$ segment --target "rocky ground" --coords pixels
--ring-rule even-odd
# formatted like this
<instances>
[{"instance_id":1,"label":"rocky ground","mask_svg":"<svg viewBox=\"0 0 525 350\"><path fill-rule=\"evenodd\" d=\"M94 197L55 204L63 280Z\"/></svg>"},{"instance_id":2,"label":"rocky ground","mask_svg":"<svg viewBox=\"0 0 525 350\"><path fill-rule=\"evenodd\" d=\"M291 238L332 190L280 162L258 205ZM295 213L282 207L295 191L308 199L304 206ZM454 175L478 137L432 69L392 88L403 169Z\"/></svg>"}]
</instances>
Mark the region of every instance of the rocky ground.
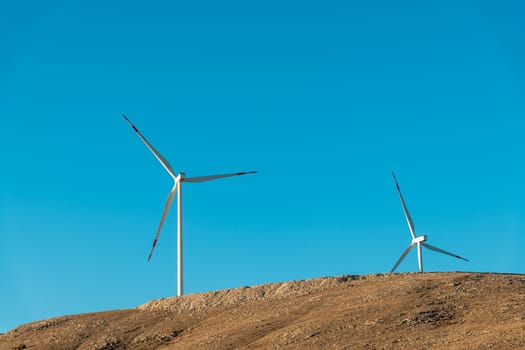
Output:
<instances>
[{"instance_id":1,"label":"rocky ground","mask_svg":"<svg viewBox=\"0 0 525 350\"><path fill-rule=\"evenodd\" d=\"M67 316L26 324L0 336L0 349L83 349L98 350L121 349L392 349L525 349L525 275L470 273L400 274L330 277L231 289L152 301L133 309Z\"/></svg>"}]
</instances>

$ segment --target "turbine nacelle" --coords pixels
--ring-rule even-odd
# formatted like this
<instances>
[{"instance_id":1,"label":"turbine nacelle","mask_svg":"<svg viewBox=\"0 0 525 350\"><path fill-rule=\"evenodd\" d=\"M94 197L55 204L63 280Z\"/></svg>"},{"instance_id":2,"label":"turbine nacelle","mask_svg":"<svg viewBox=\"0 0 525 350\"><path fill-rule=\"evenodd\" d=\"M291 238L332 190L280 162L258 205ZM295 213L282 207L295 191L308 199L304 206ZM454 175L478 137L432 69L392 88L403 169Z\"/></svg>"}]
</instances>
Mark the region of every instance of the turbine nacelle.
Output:
<instances>
[{"instance_id":1,"label":"turbine nacelle","mask_svg":"<svg viewBox=\"0 0 525 350\"><path fill-rule=\"evenodd\" d=\"M422 235L418 237L417 237L412 240L412 244L415 244L425 242L427 240L427 236L426 235Z\"/></svg>"}]
</instances>

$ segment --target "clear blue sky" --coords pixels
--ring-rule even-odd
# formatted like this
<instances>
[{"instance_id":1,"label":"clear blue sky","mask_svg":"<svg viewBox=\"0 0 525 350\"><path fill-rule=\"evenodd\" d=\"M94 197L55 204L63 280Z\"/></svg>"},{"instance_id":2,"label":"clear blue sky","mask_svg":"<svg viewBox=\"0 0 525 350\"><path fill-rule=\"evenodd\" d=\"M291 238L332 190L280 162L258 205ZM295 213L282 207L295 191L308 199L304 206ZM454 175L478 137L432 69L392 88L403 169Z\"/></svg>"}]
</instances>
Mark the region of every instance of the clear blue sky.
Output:
<instances>
[{"instance_id":1,"label":"clear blue sky","mask_svg":"<svg viewBox=\"0 0 525 350\"><path fill-rule=\"evenodd\" d=\"M0 3L0 102L2 171L0 177L0 333L23 323L58 315L135 306L149 300L176 294L176 211L171 211L151 263L145 262L172 180L120 116L124 112L174 167L190 176L256 169L260 174L185 186L184 207L186 293L330 275L387 273L411 240L390 172L395 170L417 230L429 235L429 243L471 259L468 263L429 251L423 252L426 271L483 271L525 273L525 164L522 159L525 148L525 11L521 2L442 1L300 2L166 2L92 1L72 4L68 1L7 1ZM399 268L400 272L417 270L415 250Z\"/></svg>"}]
</instances>

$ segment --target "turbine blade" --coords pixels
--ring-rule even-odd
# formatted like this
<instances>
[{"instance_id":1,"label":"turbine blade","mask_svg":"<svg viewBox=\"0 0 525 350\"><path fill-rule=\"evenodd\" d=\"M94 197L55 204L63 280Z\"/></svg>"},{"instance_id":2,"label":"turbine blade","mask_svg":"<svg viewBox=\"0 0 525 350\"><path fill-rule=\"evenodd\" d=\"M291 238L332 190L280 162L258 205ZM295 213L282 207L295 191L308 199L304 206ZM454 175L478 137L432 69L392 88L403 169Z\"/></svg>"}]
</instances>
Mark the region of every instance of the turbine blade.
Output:
<instances>
[{"instance_id":1,"label":"turbine blade","mask_svg":"<svg viewBox=\"0 0 525 350\"><path fill-rule=\"evenodd\" d=\"M448 255L456 258L461 259L465 261L469 261L469 260L460 256L446 251L431 245L427 243L423 242L422 245L427 248L434 251Z\"/></svg>"},{"instance_id":2,"label":"turbine blade","mask_svg":"<svg viewBox=\"0 0 525 350\"><path fill-rule=\"evenodd\" d=\"M403 253L394 266L390 272L391 273L393 273L398 266L407 255L412 249L413 248L415 244L411 244Z\"/></svg>"},{"instance_id":3,"label":"turbine blade","mask_svg":"<svg viewBox=\"0 0 525 350\"><path fill-rule=\"evenodd\" d=\"M249 171L247 172L241 172L225 174L213 175L197 177L185 178L184 179L185 182L201 182L214 180L224 178L236 176L238 176L257 173L257 171Z\"/></svg>"},{"instance_id":4,"label":"turbine blade","mask_svg":"<svg viewBox=\"0 0 525 350\"><path fill-rule=\"evenodd\" d=\"M415 228L411 217L406 206L405 202L400 189L399 185L395 176L394 172L392 172L392 173L396 186L399 196L403 209L412 237L414 240L416 238L415 233Z\"/></svg>"},{"instance_id":5,"label":"turbine blade","mask_svg":"<svg viewBox=\"0 0 525 350\"><path fill-rule=\"evenodd\" d=\"M159 161L170 175L175 179L176 175L168 161L154 148L140 132L124 114L122 114L123 117L132 128L137 134L147 147L154 155Z\"/></svg>"},{"instance_id":6,"label":"turbine blade","mask_svg":"<svg viewBox=\"0 0 525 350\"><path fill-rule=\"evenodd\" d=\"M167 199L157 231L148 257L148 263L150 260L152 255L162 228L166 217L170 207L173 201L173 199L179 185L178 182L176 182L169 194Z\"/></svg>"}]
</instances>

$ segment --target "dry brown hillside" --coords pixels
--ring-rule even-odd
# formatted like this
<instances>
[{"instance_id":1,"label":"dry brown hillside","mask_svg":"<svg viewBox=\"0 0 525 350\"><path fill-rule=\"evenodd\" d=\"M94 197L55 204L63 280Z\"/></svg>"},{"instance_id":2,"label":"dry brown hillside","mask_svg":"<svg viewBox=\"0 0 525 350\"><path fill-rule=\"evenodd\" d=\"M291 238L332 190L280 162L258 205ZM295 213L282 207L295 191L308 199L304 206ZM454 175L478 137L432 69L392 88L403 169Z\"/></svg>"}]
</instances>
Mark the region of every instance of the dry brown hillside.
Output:
<instances>
[{"instance_id":1,"label":"dry brown hillside","mask_svg":"<svg viewBox=\"0 0 525 350\"><path fill-rule=\"evenodd\" d=\"M232 289L153 301L133 309L61 317L23 325L0 337L0 349L98 349L298 349L525 349L525 275L468 273L401 274L331 277Z\"/></svg>"}]
</instances>

